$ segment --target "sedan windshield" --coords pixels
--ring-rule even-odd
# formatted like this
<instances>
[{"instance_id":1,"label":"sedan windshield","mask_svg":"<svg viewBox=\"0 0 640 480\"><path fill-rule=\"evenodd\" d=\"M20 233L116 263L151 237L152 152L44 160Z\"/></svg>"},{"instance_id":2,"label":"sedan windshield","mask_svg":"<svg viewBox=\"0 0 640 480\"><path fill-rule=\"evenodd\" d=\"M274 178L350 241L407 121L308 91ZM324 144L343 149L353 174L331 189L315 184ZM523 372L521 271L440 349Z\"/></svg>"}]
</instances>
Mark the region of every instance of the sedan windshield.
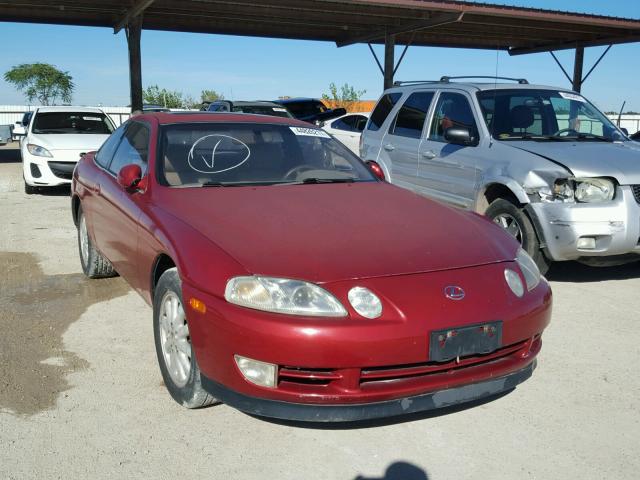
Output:
<instances>
[{"instance_id":1,"label":"sedan windshield","mask_svg":"<svg viewBox=\"0 0 640 480\"><path fill-rule=\"evenodd\" d=\"M311 127L297 127L285 125L238 123L231 124L213 123L172 124L162 128L158 177L161 184L175 187L265 185L321 183L373 182L378 181L357 156L322 130Z\"/></svg>"},{"instance_id":2,"label":"sedan windshield","mask_svg":"<svg viewBox=\"0 0 640 480\"><path fill-rule=\"evenodd\" d=\"M477 93L486 125L494 138L500 140L565 141L618 141L627 140L623 133L603 114L583 97L575 93L551 90L523 89L510 89L506 90L488 90Z\"/></svg>"},{"instance_id":3,"label":"sedan windshield","mask_svg":"<svg viewBox=\"0 0 640 480\"><path fill-rule=\"evenodd\" d=\"M38 134L103 134L108 135L112 133L115 129L110 119L104 113L84 112L38 112L34 118L34 122L32 132Z\"/></svg>"}]
</instances>

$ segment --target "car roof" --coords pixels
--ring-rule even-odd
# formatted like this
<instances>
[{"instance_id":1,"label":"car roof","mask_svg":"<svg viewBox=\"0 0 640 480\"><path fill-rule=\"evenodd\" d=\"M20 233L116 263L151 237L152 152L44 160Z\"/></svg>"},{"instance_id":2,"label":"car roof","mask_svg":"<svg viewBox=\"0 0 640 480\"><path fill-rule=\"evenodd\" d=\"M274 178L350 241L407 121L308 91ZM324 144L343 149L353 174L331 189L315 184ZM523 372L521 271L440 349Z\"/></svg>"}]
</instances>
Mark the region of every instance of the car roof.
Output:
<instances>
[{"instance_id":1,"label":"car roof","mask_svg":"<svg viewBox=\"0 0 640 480\"><path fill-rule=\"evenodd\" d=\"M524 84L515 82L511 83L479 82L465 82L451 81L449 82L429 81L423 82L411 82L404 85L397 85L385 91L388 92L403 92L409 90L415 90L427 88L446 89L455 89L467 91L471 93L479 91L492 90L552 90L556 91L573 92L568 88L556 87L552 86L531 84Z\"/></svg>"},{"instance_id":2,"label":"car roof","mask_svg":"<svg viewBox=\"0 0 640 480\"><path fill-rule=\"evenodd\" d=\"M309 128L319 128L314 125L298 120L291 118L242 113L214 112L199 112L163 112L145 113L137 115L133 118L137 120L147 120L154 119L161 125L189 123L244 123L267 124L279 124Z\"/></svg>"},{"instance_id":3,"label":"car roof","mask_svg":"<svg viewBox=\"0 0 640 480\"><path fill-rule=\"evenodd\" d=\"M104 113L100 108L94 107L67 106L66 106L43 106L38 107L37 111L41 113L54 112L76 112L99 113Z\"/></svg>"},{"instance_id":4,"label":"car roof","mask_svg":"<svg viewBox=\"0 0 640 480\"><path fill-rule=\"evenodd\" d=\"M301 97L297 97L295 98L279 99L275 101L276 103L283 104L291 103L306 102L318 102L322 103L321 100L313 98Z\"/></svg>"}]
</instances>

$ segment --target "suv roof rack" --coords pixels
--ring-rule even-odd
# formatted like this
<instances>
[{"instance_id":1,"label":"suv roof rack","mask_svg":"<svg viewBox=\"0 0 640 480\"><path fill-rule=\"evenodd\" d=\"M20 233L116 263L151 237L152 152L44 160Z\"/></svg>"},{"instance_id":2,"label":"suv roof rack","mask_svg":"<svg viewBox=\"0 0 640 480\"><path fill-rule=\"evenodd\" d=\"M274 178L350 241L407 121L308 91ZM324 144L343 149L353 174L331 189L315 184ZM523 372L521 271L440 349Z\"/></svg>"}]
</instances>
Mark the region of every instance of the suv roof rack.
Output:
<instances>
[{"instance_id":1,"label":"suv roof rack","mask_svg":"<svg viewBox=\"0 0 640 480\"><path fill-rule=\"evenodd\" d=\"M440 83L443 81L441 80L418 80L414 81L394 81L393 86L409 85L414 84L435 83Z\"/></svg>"},{"instance_id":2,"label":"suv roof rack","mask_svg":"<svg viewBox=\"0 0 640 480\"><path fill-rule=\"evenodd\" d=\"M528 80L523 78L502 77L494 76L442 76L439 82L448 83L452 80L467 79L482 79L501 80L505 80L512 81L516 82L520 84L529 84Z\"/></svg>"}]
</instances>

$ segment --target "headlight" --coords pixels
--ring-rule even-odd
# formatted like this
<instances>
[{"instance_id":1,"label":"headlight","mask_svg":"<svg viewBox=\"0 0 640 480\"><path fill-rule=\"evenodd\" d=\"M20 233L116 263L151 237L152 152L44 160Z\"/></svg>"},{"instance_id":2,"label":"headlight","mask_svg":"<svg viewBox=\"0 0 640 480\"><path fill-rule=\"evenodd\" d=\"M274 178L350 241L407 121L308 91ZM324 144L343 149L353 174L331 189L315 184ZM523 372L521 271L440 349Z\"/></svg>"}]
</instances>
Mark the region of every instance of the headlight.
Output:
<instances>
[{"instance_id":1,"label":"headlight","mask_svg":"<svg viewBox=\"0 0 640 480\"><path fill-rule=\"evenodd\" d=\"M52 157L52 155L46 148L33 144L27 144L27 149L29 153L35 156L48 157Z\"/></svg>"},{"instance_id":2,"label":"headlight","mask_svg":"<svg viewBox=\"0 0 640 480\"><path fill-rule=\"evenodd\" d=\"M295 315L333 317L343 317L347 315L346 310L334 296L317 285L303 281L259 276L234 277L226 284L225 298L228 302L249 308L271 312Z\"/></svg>"},{"instance_id":3,"label":"headlight","mask_svg":"<svg viewBox=\"0 0 640 480\"><path fill-rule=\"evenodd\" d=\"M522 272L525 279L528 291L530 291L536 287L540 282L541 274L535 262L527 252L521 248L517 252L516 260Z\"/></svg>"},{"instance_id":4,"label":"headlight","mask_svg":"<svg viewBox=\"0 0 640 480\"><path fill-rule=\"evenodd\" d=\"M348 296L349 301L356 312L366 318L373 319L379 317L382 312L382 305L380 299L373 293L369 290L363 287L354 287L349 291Z\"/></svg>"},{"instance_id":5,"label":"headlight","mask_svg":"<svg viewBox=\"0 0 640 480\"><path fill-rule=\"evenodd\" d=\"M524 293L524 287L521 280L520 276L514 271L508 268L507 267L504 271L505 280L512 291L517 297L522 297Z\"/></svg>"},{"instance_id":6,"label":"headlight","mask_svg":"<svg viewBox=\"0 0 640 480\"><path fill-rule=\"evenodd\" d=\"M581 179L576 179L575 196L576 200L580 202L603 202L612 200L614 195L615 189L614 183L610 180L602 178L585 178Z\"/></svg>"}]
</instances>

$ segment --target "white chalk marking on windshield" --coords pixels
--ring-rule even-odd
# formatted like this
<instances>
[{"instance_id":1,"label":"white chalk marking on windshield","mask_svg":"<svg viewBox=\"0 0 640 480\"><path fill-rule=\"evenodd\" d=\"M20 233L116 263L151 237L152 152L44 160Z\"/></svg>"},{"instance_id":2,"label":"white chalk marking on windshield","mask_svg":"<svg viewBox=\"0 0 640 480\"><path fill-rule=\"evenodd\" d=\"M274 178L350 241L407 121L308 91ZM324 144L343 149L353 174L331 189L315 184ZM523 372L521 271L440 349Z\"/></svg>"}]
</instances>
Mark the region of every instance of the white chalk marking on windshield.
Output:
<instances>
[{"instance_id":1,"label":"white chalk marking on windshield","mask_svg":"<svg viewBox=\"0 0 640 480\"><path fill-rule=\"evenodd\" d=\"M190 167L197 172L208 174L216 174L231 170L239 167L247 161L251 154L250 147L242 141L232 136L221 134L210 134L197 139L192 146L188 153L187 160ZM227 168L218 170L214 170L216 161L216 153L219 145L225 138L242 145L246 151L246 156L238 163ZM196 158L194 153L197 146L206 139L213 137L221 137L212 149L210 163L203 154L198 155L207 169L205 170L202 165L194 166Z\"/></svg>"}]
</instances>

